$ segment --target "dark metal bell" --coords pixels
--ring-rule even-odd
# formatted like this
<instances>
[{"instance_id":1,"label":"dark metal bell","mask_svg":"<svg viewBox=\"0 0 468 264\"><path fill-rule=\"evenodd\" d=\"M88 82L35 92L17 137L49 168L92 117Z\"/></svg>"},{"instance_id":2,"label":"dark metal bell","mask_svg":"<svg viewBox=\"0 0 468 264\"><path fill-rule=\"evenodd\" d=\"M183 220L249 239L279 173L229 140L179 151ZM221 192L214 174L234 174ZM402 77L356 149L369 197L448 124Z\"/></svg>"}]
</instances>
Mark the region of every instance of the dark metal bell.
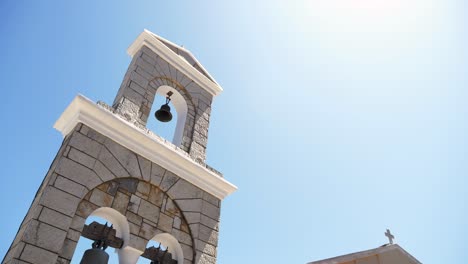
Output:
<instances>
[{"instance_id":1,"label":"dark metal bell","mask_svg":"<svg viewBox=\"0 0 468 264\"><path fill-rule=\"evenodd\" d=\"M172 115L170 111L170 107L169 107L168 103L164 104L163 104L160 109L155 112L155 118L161 122L168 122L172 120Z\"/></svg>"},{"instance_id":2,"label":"dark metal bell","mask_svg":"<svg viewBox=\"0 0 468 264\"><path fill-rule=\"evenodd\" d=\"M81 264L107 264L109 259L109 256L104 250L96 248L94 248L86 250L80 263Z\"/></svg>"}]
</instances>

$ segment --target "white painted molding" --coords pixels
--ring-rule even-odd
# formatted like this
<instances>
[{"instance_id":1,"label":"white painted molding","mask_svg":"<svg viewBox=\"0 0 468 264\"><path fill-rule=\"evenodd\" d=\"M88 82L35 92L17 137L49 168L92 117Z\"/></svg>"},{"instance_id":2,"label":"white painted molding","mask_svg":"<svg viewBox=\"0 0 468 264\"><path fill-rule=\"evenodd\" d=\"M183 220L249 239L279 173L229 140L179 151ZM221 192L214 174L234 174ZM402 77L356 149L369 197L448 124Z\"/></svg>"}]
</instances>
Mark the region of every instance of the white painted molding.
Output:
<instances>
[{"instance_id":1,"label":"white painted molding","mask_svg":"<svg viewBox=\"0 0 468 264\"><path fill-rule=\"evenodd\" d=\"M344 263L353 262L354 260L363 259L368 257L385 253L391 251L398 251L408 258L413 263L418 264L422 264L418 260L402 248L397 244L393 244L389 245L385 245L374 249L353 253L322 260L318 261L310 262L307 264L331 264Z\"/></svg>"},{"instance_id":2,"label":"white painted molding","mask_svg":"<svg viewBox=\"0 0 468 264\"><path fill-rule=\"evenodd\" d=\"M159 40L162 41L167 47L166 43L179 50L180 51L182 51L187 55L202 69L202 73L219 86L219 84L209 73L204 67L191 52L182 46L180 46L150 31L145 29L145 30L154 36ZM189 62L185 60L185 57L179 54L176 55L184 57L184 61ZM193 66L195 65L190 65Z\"/></svg>"},{"instance_id":3,"label":"white painted molding","mask_svg":"<svg viewBox=\"0 0 468 264\"><path fill-rule=\"evenodd\" d=\"M212 81L207 77L190 65L182 58L154 36L153 37L153 33L145 29L130 46L127 50L128 54L133 57L143 46L147 46L149 48L177 69L195 82L212 95L216 96L223 91L222 87L218 85L215 81ZM202 69L204 68L199 64ZM198 62L197 60L194 61Z\"/></svg>"},{"instance_id":4,"label":"white painted molding","mask_svg":"<svg viewBox=\"0 0 468 264\"><path fill-rule=\"evenodd\" d=\"M128 222L126 216L123 215L119 212L112 208L108 207L100 207L92 212L89 216L97 216L102 218L110 222L116 231L116 236L121 238L124 242L123 247L127 247L130 240L130 230Z\"/></svg>"},{"instance_id":5,"label":"white painted molding","mask_svg":"<svg viewBox=\"0 0 468 264\"><path fill-rule=\"evenodd\" d=\"M189 157L182 154L172 146L167 145L162 139L150 135L102 107L97 105L89 99L78 94L54 124L54 128L61 132L64 137L70 133L78 123L82 123L88 126L134 152L140 155L170 171L182 178L222 200L228 195L237 190L236 186L204 167L196 163Z\"/></svg>"}]
</instances>

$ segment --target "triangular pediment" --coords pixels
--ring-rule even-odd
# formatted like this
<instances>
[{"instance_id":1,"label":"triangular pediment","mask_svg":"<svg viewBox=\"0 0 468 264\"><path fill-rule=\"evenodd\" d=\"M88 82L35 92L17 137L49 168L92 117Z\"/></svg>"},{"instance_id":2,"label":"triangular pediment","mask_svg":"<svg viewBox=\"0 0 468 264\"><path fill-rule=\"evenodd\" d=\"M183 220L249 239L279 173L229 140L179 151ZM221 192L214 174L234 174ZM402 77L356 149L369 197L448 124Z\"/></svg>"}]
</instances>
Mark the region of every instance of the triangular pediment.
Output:
<instances>
[{"instance_id":1,"label":"triangular pediment","mask_svg":"<svg viewBox=\"0 0 468 264\"><path fill-rule=\"evenodd\" d=\"M208 92L214 96L218 95L223 89L195 57L192 53L183 47L173 43L145 29L128 49L128 53L133 57L144 45L149 48L173 66L195 82Z\"/></svg>"},{"instance_id":2,"label":"triangular pediment","mask_svg":"<svg viewBox=\"0 0 468 264\"><path fill-rule=\"evenodd\" d=\"M216 83L216 82L213 78L204 68L201 64L195 57L192 53L183 47L173 43L153 33L151 34L155 37L175 53L181 57L189 64L212 81Z\"/></svg>"}]
</instances>

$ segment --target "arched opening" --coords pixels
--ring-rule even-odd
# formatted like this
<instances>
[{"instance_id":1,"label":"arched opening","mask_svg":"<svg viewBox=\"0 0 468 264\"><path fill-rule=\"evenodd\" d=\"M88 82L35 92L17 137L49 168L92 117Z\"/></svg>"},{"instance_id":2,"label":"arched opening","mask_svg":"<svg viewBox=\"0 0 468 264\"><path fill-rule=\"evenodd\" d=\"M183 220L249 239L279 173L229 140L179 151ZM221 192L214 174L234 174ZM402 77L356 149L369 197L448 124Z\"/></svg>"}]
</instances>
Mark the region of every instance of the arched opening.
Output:
<instances>
[{"instance_id":1,"label":"arched opening","mask_svg":"<svg viewBox=\"0 0 468 264\"><path fill-rule=\"evenodd\" d=\"M147 128L151 130L156 134L160 136L169 140L172 138L172 143L177 146L181 146L183 135L187 114L187 103L184 98L177 90L172 87L165 85L159 87L156 91L155 97L147 124ZM171 121L166 123L160 122L155 119L154 114L156 111L160 109L161 105L165 104L165 100L168 92L172 92L171 101L169 104L173 117Z\"/></svg>"},{"instance_id":2,"label":"arched opening","mask_svg":"<svg viewBox=\"0 0 468 264\"><path fill-rule=\"evenodd\" d=\"M71 264L79 264L83 257L85 251L91 248L91 246L94 241L91 240L84 237L80 237L78 241L78 243L71 261ZM88 225L95 221L101 224L105 224L109 225L113 224L113 223L103 218L96 216L89 216L84 224ZM118 256L116 252L111 248L107 248L106 252L109 256L109 263L118 263Z\"/></svg>"},{"instance_id":3,"label":"arched opening","mask_svg":"<svg viewBox=\"0 0 468 264\"><path fill-rule=\"evenodd\" d=\"M163 250L167 250L172 255L172 259L177 261L178 264L180 263L182 264L184 263L184 259L183 252L182 248L175 237L168 233L162 233L153 237L148 243L146 247L147 248L151 248L149 247L153 246L157 248L159 247ZM146 264L150 263L150 262L147 258L140 257L137 263L138 264Z\"/></svg>"},{"instance_id":4,"label":"arched opening","mask_svg":"<svg viewBox=\"0 0 468 264\"><path fill-rule=\"evenodd\" d=\"M103 224L112 225L116 232L116 236L124 240L124 248L128 242L129 238L129 226L127 221L125 217L114 209L106 207L102 207L95 210L85 221L85 225L89 225L93 222L98 222L99 224ZM82 236L81 236L79 240L72 258L71 264L79 264L82 258L85 251L91 248L93 241ZM119 263L118 250L109 247L106 251L109 256L109 263Z\"/></svg>"}]
</instances>

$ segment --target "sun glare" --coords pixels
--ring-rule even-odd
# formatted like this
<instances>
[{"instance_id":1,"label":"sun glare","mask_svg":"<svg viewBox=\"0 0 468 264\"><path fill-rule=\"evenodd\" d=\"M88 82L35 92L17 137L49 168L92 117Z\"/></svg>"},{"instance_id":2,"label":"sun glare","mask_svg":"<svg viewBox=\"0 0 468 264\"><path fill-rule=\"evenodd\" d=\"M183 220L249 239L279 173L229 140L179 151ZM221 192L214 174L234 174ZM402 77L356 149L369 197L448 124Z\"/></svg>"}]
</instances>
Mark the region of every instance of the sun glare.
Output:
<instances>
[{"instance_id":1,"label":"sun glare","mask_svg":"<svg viewBox=\"0 0 468 264\"><path fill-rule=\"evenodd\" d=\"M406 5L411 4L410 1L395 0L391 1L387 0L331 0L323 1L317 0L313 0L308 2L318 7L325 8L343 8L350 9L373 10L380 10L386 12L395 9L403 8Z\"/></svg>"},{"instance_id":2,"label":"sun glare","mask_svg":"<svg viewBox=\"0 0 468 264\"><path fill-rule=\"evenodd\" d=\"M309 11L324 25L332 27L334 31L394 31L409 30L414 26L415 18L422 16L421 11L425 12L426 10L421 10L417 8L416 0L409 0L407 1L399 0L310 0L308 4Z\"/></svg>"},{"instance_id":3,"label":"sun glare","mask_svg":"<svg viewBox=\"0 0 468 264\"><path fill-rule=\"evenodd\" d=\"M305 10L301 10L302 23L308 27L310 32L314 32L315 36L319 36L321 45L336 56L362 59L366 56L375 57L385 57L402 56L406 52L411 52L411 48L432 42L433 33L441 22L440 12L434 0L305 0L306 6ZM386 55L381 54L394 53Z\"/></svg>"}]
</instances>

